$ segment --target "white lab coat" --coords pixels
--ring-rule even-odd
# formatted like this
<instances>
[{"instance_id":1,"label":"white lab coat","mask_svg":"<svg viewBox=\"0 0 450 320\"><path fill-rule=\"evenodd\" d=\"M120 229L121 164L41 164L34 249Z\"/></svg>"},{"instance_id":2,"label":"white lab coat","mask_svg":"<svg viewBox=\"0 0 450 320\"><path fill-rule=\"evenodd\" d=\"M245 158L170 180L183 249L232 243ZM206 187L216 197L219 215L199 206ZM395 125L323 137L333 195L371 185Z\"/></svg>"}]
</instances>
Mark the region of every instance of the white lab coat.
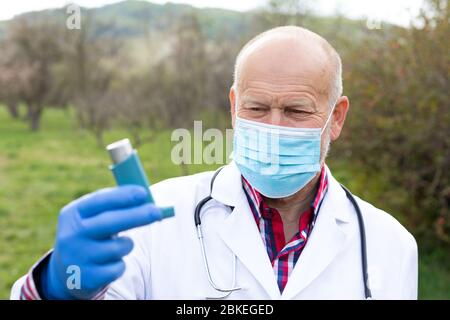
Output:
<instances>
[{"instance_id":1,"label":"white lab coat","mask_svg":"<svg viewBox=\"0 0 450 320\"><path fill-rule=\"evenodd\" d=\"M280 294L275 275L243 189L239 171L233 161L217 175L212 194L213 199L202 209L202 223L207 254L213 278L217 285L229 288L232 284L233 254L237 256L236 275L236 284L245 288L231 294L228 299L364 299L364 290L361 263L361 253L358 222L354 209L339 184L332 176L328 168L329 186L313 230L308 241L289 278L284 291ZM150 187L156 202L159 206L174 205L176 216L151 225L131 230L124 233L133 239L135 247L125 259L126 270L122 277L113 282L106 295L106 299L202 299L220 296L209 284L194 223L194 210L198 202L209 194L210 181L213 171L165 180ZM413 236L390 215L355 196L361 209L365 221L370 285L374 299L417 299L418 269L417 246ZM18 298L23 277L14 284L11 298ZM227 206L235 207L232 212Z\"/></svg>"}]
</instances>

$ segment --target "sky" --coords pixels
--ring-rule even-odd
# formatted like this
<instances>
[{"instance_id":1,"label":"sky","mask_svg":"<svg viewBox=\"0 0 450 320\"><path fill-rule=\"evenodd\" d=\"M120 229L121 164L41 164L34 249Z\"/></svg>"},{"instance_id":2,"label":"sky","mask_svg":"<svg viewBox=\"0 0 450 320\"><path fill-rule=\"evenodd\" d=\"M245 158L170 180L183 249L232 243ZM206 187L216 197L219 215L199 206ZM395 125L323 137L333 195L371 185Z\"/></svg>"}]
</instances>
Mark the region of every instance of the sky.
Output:
<instances>
[{"instance_id":1,"label":"sky","mask_svg":"<svg viewBox=\"0 0 450 320\"><path fill-rule=\"evenodd\" d=\"M318 14L323 15L330 15L335 13L339 13L351 18L359 18L384 21L401 25L407 26L411 16L417 14L422 4L422 0L316 0L304 0L311 9ZM59 8L73 2L84 7L97 7L108 4L120 1L117 0L76 0L72 1L62 0L14 0L10 1L1 1L0 8L0 20L4 20L9 19L18 14L26 12L46 9L51 8ZM169 2L180 3L187 3L197 7L217 7L241 11L249 10L267 3L267 0L172 0ZM160 3L165 3L168 1L160 0L153 0L149 2Z\"/></svg>"}]
</instances>

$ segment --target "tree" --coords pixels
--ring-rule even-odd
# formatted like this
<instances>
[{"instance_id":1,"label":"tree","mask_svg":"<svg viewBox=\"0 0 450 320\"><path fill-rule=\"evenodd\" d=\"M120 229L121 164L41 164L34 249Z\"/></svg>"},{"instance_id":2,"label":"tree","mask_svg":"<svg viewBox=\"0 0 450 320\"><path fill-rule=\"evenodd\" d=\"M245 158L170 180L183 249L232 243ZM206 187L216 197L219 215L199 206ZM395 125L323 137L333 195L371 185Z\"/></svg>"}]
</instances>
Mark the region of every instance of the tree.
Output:
<instances>
[{"instance_id":1,"label":"tree","mask_svg":"<svg viewBox=\"0 0 450 320\"><path fill-rule=\"evenodd\" d=\"M169 108L166 113L169 125L175 127L192 123L193 117L200 109L204 107L205 97L206 64L205 39L203 35L195 12L191 12L183 17L175 28L175 35L173 41L171 53L166 61L167 65L160 69L170 73L170 77L165 79L170 83L166 83L166 108Z\"/></svg>"},{"instance_id":2,"label":"tree","mask_svg":"<svg viewBox=\"0 0 450 320\"><path fill-rule=\"evenodd\" d=\"M20 77L23 76L20 69L21 69L18 65L14 63L14 53L6 43L2 43L0 49L2 53L0 56L0 100L4 103L12 118L19 119L19 109L18 107L20 99L20 89L19 85L21 81Z\"/></svg>"},{"instance_id":3,"label":"tree","mask_svg":"<svg viewBox=\"0 0 450 320\"><path fill-rule=\"evenodd\" d=\"M308 1L302 0L268 0L266 4L262 9L258 15L259 23L263 29L271 28L273 27L285 25L292 25L303 26L306 16L309 14L307 4Z\"/></svg>"},{"instance_id":4,"label":"tree","mask_svg":"<svg viewBox=\"0 0 450 320\"><path fill-rule=\"evenodd\" d=\"M450 99L448 93L450 63L448 37L450 30L448 22L450 17L448 1L431 0L427 2L427 7L416 20L416 26L407 29L399 28L391 29L387 32L379 31L368 37L366 41L349 53L344 64L346 72L347 93L351 98L353 107L348 120L348 129L344 132L347 143L339 143L336 150L340 155L350 154L353 161L359 162L386 178L390 183L385 193L387 201L407 218L405 222L416 234L450 243L449 233L450 227L449 215L450 201Z\"/></svg>"},{"instance_id":5,"label":"tree","mask_svg":"<svg viewBox=\"0 0 450 320\"><path fill-rule=\"evenodd\" d=\"M207 58L206 62L207 66L205 86L205 109L214 114L214 127L227 128L231 125L231 119L229 118L230 108L228 95L230 87L233 83L233 73L235 60L240 48L240 42L229 43L223 38L219 37L218 39L210 43L207 49Z\"/></svg>"},{"instance_id":6,"label":"tree","mask_svg":"<svg viewBox=\"0 0 450 320\"><path fill-rule=\"evenodd\" d=\"M15 76L17 81L11 91L14 103L22 101L27 105L27 118L30 124L30 128L34 131L39 130L41 116L45 106L54 102L55 94L59 91L54 88L56 80L54 73L55 65L60 61L61 55L61 38L60 33L61 27L52 20L37 19L35 20L24 17L17 18L10 24L6 41L13 52L8 63L10 70L14 70Z\"/></svg>"},{"instance_id":7,"label":"tree","mask_svg":"<svg viewBox=\"0 0 450 320\"><path fill-rule=\"evenodd\" d=\"M122 41L107 37L99 38L92 35L94 29L92 17L86 17L83 21L83 27L79 30L68 30L66 34L66 45L64 51L64 64L63 77L69 96L68 100L74 105L79 125L93 133L99 146L104 146L103 135L105 130L109 128L112 120L117 114L117 101L120 97L115 87L123 68L126 64L122 51Z\"/></svg>"},{"instance_id":8,"label":"tree","mask_svg":"<svg viewBox=\"0 0 450 320\"><path fill-rule=\"evenodd\" d=\"M151 141L155 138L160 129L166 126L166 119L163 115L166 107L163 93L161 81L163 76L163 71L159 70L158 66L151 68L146 68L146 71L136 75L131 75L120 81L120 87L116 89L116 98L114 107L117 111L118 121L130 134L133 140L133 144L138 148L142 143Z\"/></svg>"}]
</instances>

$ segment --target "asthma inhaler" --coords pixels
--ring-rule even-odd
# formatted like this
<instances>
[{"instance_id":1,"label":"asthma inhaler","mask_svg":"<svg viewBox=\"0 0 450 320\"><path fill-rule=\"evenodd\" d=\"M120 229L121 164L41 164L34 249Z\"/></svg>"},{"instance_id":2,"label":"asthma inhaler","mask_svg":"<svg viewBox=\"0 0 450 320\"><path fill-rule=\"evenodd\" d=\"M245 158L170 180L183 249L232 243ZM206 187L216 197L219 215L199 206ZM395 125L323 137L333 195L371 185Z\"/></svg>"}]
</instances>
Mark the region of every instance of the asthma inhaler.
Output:
<instances>
[{"instance_id":1,"label":"asthma inhaler","mask_svg":"<svg viewBox=\"0 0 450 320\"><path fill-rule=\"evenodd\" d=\"M117 185L121 186L124 185L138 185L144 187L147 192L149 203L155 203L149 188L150 184L141 163L136 151L132 147L129 139L124 139L115 142L107 146L106 148L109 153L113 163L110 167L116 181ZM162 219L174 216L174 207L160 207L162 214Z\"/></svg>"}]
</instances>

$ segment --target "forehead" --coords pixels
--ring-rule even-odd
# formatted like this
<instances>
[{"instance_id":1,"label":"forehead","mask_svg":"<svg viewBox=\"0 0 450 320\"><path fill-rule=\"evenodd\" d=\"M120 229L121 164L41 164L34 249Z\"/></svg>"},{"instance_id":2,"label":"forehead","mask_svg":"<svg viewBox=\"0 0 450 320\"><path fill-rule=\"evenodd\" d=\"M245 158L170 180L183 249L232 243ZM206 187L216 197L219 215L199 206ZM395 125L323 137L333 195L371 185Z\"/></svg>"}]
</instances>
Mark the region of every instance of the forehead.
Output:
<instances>
[{"instance_id":1,"label":"forehead","mask_svg":"<svg viewBox=\"0 0 450 320\"><path fill-rule=\"evenodd\" d=\"M270 91L280 92L285 91L293 92L300 91L305 88L310 91L315 91L318 95L327 92L331 72L329 57L325 50L318 40L310 37L303 37L288 35L275 35L255 43L245 50L239 62L238 69L239 76L237 85L240 92L260 86Z\"/></svg>"}]
</instances>

